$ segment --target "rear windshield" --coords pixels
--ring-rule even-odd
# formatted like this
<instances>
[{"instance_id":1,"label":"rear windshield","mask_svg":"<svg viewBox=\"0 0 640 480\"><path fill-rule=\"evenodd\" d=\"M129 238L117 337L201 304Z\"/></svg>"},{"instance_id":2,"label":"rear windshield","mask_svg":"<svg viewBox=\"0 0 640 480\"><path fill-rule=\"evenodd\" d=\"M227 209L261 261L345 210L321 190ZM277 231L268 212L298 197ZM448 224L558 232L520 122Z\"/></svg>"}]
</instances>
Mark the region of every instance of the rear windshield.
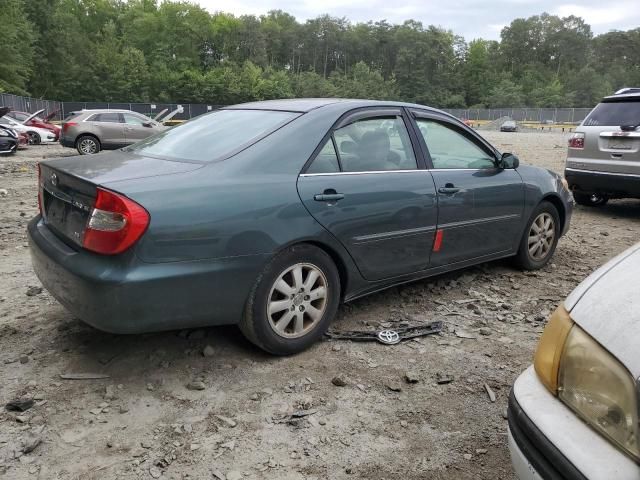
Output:
<instances>
[{"instance_id":1,"label":"rear windshield","mask_svg":"<svg viewBox=\"0 0 640 480\"><path fill-rule=\"evenodd\" d=\"M601 103L596 106L584 121L584 126L627 126L640 124L640 99L633 101L629 100L622 102L611 102Z\"/></svg>"},{"instance_id":2,"label":"rear windshield","mask_svg":"<svg viewBox=\"0 0 640 480\"><path fill-rule=\"evenodd\" d=\"M299 113L279 111L249 110L220 110L200 116L181 125L171 128L131 146L125 150L145 155L178 160L204 162L219 159L234 153L251 144L297 117Z\"/></svg>"}]
</instances>

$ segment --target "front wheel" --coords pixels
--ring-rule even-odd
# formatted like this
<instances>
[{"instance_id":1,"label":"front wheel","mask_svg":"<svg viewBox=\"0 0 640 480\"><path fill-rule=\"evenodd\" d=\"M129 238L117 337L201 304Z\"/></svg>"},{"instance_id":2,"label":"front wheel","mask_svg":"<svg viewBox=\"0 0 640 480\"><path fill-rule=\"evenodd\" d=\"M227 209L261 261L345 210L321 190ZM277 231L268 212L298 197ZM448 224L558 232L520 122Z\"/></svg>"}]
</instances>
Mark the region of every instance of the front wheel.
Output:
<instances>
[{"instance_id":1,"label":"front wheel","mask_svg":"<svg viewBox=\"0 0 640 480\"><path fill-rule=\"evenodd\" d=\"M28 143L32 145L38 145L41 143L41 139L40 135L36 132L30 130L27 134L29 138Z\"/></svg>"},{"instance_id":2,"label":"front wheel","mask_svg":"<svg viewBox=\"0 0 640 480\"><path fill-rule=\"evenodd\" d=\"M287 355L297 353L307 348L321 338L336 314L340 298L340 279L337 269L330 256L320 249L311 245L302 244L293 246L285 250L272 259L258 278L249 296L244 315L239 326L244 335L253 343L267 352L278 355Z\"/></svg>"},{"instance_id":3,"label":"front wheel","mask_svg":"<svg viewBox=\"0 0 640 480\"><path fill-rule=\"evenodd\" d=\"M554 254L560 234L560 220L558 212L555 206L549 202L543 201L538 206L533 213L520 243L519 249L515 259L517 264L522 268L529 270L536 270L545 266Z\"/></svg>"},{"instance_id":4,"label":"front wheel","mask_svg":"<svg viewBox=\"0 0 640 480\"><path fill-rule=\"evenodd\" d=\"M600 206L604 205L608 202L609 198L607 196L595 193L584 193L574 192L573 197L577 204L585 206Z\"/></svg>"}]
</instances>

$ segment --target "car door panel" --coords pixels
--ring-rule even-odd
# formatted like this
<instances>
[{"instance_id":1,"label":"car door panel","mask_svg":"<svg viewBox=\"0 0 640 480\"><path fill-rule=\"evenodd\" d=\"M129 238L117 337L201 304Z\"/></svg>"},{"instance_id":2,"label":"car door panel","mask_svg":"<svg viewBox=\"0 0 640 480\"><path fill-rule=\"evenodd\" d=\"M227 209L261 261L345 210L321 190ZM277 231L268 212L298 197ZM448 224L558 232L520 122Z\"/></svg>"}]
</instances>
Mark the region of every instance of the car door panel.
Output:
<instances>
[{"instance_id":1,"label":"car door panel","mask_svg":"<svg viewBox=\"0 0 640 480\"><path fill-rule=\"evenodd\" d=\"M418 168L420 157L415 154L410 132L406 127L406 119L399 109L376 109L357 113L344 119L334 130L298 181L298 191L305 206L314 218L338 239L349 252L366 280L374 281L427 269L436 229L437 213L437 198L432 176L427 170ZM332 154L336 161L330 161Z\"/></svg>"},{"instance_id":2,"label":"car door panel","mask_svg":"<svg viewBox=\"0 0 640 480\"><path fill-rule=\"evenodd\" d=\"M439 214L438 225L441 237L438 250L431 255L431 267L437 267L513 250L516 237L520 236L524 203L524 185L517 170L497 168L495 153L471 132L467 132L465 127L456 125L444 118L426 114L416 117L416 125L428 153L431 170L437 192ZM424 125L435 128L425 130Z\"/></svg>"},{"instance_id":3,"label":"car door panel","mask_svg":"<svg viewBox=\"0 0 640 480\"><path fill-rule=\"evenodd\" d=\"M301 175L298 181L298 190L305 206L314 218L336 237L350 253L363 276L368 280L377 280L427 269L436 228L437 213L436 194L431 175L427 170L413 170L376 173L321 175ZM332 192L343 195L342 199L334 201L320 201L313 198L326 192Z\"/></svg>"}]
</instances>

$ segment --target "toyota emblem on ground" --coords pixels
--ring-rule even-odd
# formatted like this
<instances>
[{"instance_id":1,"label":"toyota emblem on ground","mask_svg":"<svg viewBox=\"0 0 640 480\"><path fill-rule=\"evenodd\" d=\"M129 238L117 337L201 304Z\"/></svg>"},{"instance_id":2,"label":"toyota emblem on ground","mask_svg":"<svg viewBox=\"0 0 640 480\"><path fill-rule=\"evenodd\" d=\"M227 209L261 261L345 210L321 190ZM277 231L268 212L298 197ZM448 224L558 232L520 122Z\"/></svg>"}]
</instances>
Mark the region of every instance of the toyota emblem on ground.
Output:
<instances>
[{"instance_id":1,"label":"toyota emblem on ground","mask_svg":"<svg viewBox=\"0 0 640 480\"><path fill-rule=\"evenodd\" d=\"M379 342L384 344L391 345L399 343L401 339L399 334L395 331L391 330L383 330L377 333L377 338Z\"/></svg>"}]
</instances>

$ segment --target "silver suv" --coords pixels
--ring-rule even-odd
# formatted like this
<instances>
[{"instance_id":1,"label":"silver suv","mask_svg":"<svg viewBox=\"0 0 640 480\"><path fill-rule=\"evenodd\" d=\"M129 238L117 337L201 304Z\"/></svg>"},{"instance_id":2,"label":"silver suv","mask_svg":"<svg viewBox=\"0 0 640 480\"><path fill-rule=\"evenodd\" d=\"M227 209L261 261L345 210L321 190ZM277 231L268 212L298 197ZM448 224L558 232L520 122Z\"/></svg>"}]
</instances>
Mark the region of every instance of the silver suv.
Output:
<instances>
[{"instance_id":1,"label":"silver suv","mask_svg":"<svg viewBox=\"0 0 640 480\"><path fill-rule=\"evenodd\" d=\"M127 110L105 110L84 110L72 113L64 120L59 141L63 146L74 148L81 154L94 154L103 150L120 148L130 145L168 128L161 123L139 113Z\"/></svg>"},{"instance_id":2,"label":"silver suv","mask_svg":"<svg viewBox=\"0 0 640 480\"><path fill-rule=\"evenodd\" d=\"M613 95L606 97L592 110L569 140L565 176L577 204L593 206L603 205L611 198L640 198L640 88L624 88Z\"/></svg>"}]
</instances>

